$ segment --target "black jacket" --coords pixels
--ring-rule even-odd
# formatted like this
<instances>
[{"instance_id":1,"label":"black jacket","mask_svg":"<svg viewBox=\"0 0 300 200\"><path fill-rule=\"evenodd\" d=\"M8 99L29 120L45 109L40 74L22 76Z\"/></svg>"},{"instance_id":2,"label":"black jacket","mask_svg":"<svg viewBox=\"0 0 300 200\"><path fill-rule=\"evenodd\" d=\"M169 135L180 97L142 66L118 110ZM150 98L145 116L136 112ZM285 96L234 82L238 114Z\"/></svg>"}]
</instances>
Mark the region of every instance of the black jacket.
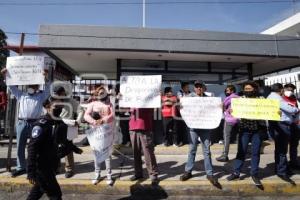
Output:
<instances>
[{"instance_id":1,"label":"black jacket","mask_svg":"<svg viewBox=\"0 0 300 200\"><path fill-rule=\"evenodd\" d=\"M57 169L58 161L57 150L57 146L55 143L53 135L53 128L54 122L49 115L46 115L41 117L38 121L33 124L33 126L30 137L30 141L28 147L28 159L27 170L28 178L35 178L38 171L53 171L53 172Z\"/></svg>"}]
</instances>

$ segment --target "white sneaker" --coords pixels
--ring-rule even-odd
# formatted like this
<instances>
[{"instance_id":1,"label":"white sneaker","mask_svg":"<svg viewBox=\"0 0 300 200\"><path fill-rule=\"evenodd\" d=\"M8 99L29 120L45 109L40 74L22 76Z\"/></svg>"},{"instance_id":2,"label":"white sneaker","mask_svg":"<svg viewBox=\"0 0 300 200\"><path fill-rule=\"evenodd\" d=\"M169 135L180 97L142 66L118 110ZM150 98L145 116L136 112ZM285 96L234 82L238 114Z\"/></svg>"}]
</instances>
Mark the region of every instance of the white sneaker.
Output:
<instances>
[{"instance_id":1,"label":"white sneaker","mask_svg":"<svg viewBox=\"0 0 300 200\"><path fill-rule=\"evenodd\" d=\"M106 181L107 185L108 185L112 186L113 184L112 175L111 174L107 174L107 180Z\"/></svg>"},{"instance_id":2,"label":"white sneaker","mask_svg":"<svg viewBox=\"0 0 300 200\"><path fill-rule=\"evenodd\" d=\"M129 143L128 141L125 145L126 147L130 147L131 145L130 141Z\"/></svg>"},{"instance_id":3,"label":"white sneaker","mask_svg":"<svg viewBox=\"0 0 300 200\"><path fill-rule=\"evenodd\" d=\"M225 143L224 142L223 140L219 140L219 142L217 142L221 145Z\"/></svg>"},{"instance_id":4,"label":"white sneaker","mask_svg":"<svg viewBox=\"0 0 300 200\"><path fill-rule=\"evenodd\" d=\"M95 185L100 182L101 175L99 174L101 173L95 173L95 178L92 180L92 184Z\"/></svg>"}]
</instances>

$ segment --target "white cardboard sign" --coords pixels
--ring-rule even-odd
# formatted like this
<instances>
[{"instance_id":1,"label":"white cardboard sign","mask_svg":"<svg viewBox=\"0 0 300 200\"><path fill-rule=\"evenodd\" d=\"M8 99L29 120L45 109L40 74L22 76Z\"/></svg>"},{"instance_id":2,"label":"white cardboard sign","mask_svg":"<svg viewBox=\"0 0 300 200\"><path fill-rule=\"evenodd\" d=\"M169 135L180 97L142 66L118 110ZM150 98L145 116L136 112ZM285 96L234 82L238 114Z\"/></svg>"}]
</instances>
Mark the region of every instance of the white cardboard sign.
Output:
<instances>
[{"instance_id":1,"label":"white cardboard sign","mask_svg":"<svg viewBox=\"0 0 300 200\"><path fill-rule=\"evenodd\" d=\"M114 134L114 129L113 124L115 123L108 123L110 124L106 124L94 127L87 130L86 131L87 137L90 145L93 150L96 154L96 161L100 163L104 161L110 156L111 156L113 150Z\"/></svg>"},{"instance_id":2,"label":"white cardboard sign","mask_svg":"<svg viewBox=\"0 0 300 200\"><path fill-rule=\"evenodd\" d=\"M222 112L222 105L221 98L217 97L185 97L180 99L181 107L180 112L183 119L189 128L200 129L213 129L218 127L221 121L223 113Z\"/></svg>"},{"instance_id":3,"label":"white cardboard sign","mask_svg":"<svg viewBox=\"0 0 300 200\"><path fill-rule=\"evenodd\" d=\"M162 81L162 76L160 75L149 75L145 76L121 76L120 81L120 93L122 94L122 98L120 100L120 107L133 108L160 108L161 106L161 99L160 92Z\"/></svg>"},{"instance_id":4,"label":"white cardboard sign","mask_svg":"<svg viewBox=\"0 0 300 200\"><path fill-rule=\"evenodd\" d=\"M45 84L45 79L43 74L43 70L49 67L49 63L51 60L51 65L53 66L55 65L55 61L46 57L42 56L12 56L14 57L9 57L7 58L7 62L6 69L7 67L6 80L6 84L9 85L40 85Z\"/></svg>"}]
</instances>

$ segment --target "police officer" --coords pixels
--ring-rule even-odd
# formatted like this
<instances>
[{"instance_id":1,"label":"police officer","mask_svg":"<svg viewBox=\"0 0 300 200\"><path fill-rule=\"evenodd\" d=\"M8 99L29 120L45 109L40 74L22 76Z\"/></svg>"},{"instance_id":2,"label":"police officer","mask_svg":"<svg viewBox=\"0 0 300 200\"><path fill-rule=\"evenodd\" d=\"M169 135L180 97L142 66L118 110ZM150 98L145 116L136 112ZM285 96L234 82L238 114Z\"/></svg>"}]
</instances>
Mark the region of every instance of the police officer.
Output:
<instances>
[{"instance_id":1,"label":"police officer","mask_svg":"<svg viewBox=\"0 0 300 200\"><path fill-rule=\"evenodd\" d=\"M28 147L28 163L27 167L28 173L28 180L33 186L27 199L28 200L33 200L40 199L45 192L50 200L60 200L62 195L60 187L56 179L55 175L55 171L57 168L58 159L57 152L57 146L55 143L53 135L53 125L55 125L55 119L60 115L62 108L54 104L59 103L59 100L51 99L45 101L43 106L47 110L47 114L43 116L34 124L31 132L30 141Z\"/></svg>"}]
</instances>

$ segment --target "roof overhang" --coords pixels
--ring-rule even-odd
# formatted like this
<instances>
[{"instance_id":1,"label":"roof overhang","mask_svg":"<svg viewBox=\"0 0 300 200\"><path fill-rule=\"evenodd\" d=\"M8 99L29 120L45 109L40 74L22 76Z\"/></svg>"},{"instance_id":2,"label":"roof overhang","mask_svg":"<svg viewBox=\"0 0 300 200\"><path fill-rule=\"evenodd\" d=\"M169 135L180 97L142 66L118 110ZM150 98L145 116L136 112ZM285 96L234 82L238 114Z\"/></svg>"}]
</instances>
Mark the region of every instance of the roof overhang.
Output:
<instances>
[{"instance_id":1,"label":"roof overhang","mask_svg":"<svg viewBox=\"0 0 300 200\"><path fill-rule=\"evenodd\" d=\"M293 36L298 37L300 36L300 13L298 13L280 22L273 26L262 32L262 34L275 35Z\"/></svg>"},{"instance_id":2,"label":"roof overhang","mask_svg":"<svg viewBox=\"0 0 300 200\"><path fill-rule=\"evenodd\" d=\"M138 28L127 28L88 26L62 25L42 25L40 29L39 47L47 53L70 68L79 75L89 78L95 78L104 73L111 79L115 79L117 71L117 60L141 60L177 62L187 62L198 63L194 71L200 71L207 68L203 63L210 63L210 72L218 71L231 72L234 70L245 70L248 63L252 63L253 75L260 75L300 65L300 41L293 37L284 37L255 34L183 30L158 29ZM187 66L183 65L180 68L183 72ZM143 70L144 65L138 70Z\"/></svg>"}]
</instances>

